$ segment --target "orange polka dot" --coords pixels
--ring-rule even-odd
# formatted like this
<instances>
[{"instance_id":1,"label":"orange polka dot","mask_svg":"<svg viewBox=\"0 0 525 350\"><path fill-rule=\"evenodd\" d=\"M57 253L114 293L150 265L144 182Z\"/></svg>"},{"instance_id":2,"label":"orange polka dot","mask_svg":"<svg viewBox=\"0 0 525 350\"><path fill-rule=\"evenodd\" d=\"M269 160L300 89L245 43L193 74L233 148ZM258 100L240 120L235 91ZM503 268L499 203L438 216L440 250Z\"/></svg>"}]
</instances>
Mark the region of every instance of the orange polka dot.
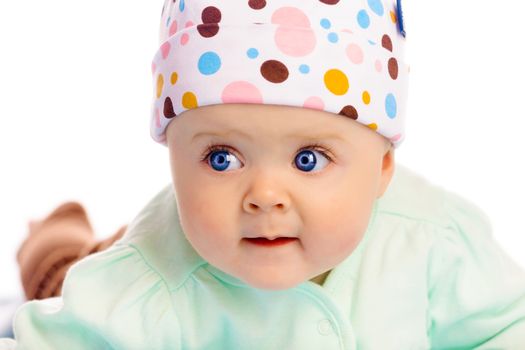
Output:
<instances>
[{"instance_id":1,"label":"orange polka dot","mask_svg":"<svg viewBox=\"0 0 525 350\"><path fill-rule=\"evenodd\" d=\"M178 80L178 76L176 72L173 72L171 76L171 84L174 85L177 81Z\"/></svg>"},{"instance_id":2,"label":"orange polka dot","mask_svg":"<svg viewBox=\"0 0 525 350\"><path fill-rule=\"evenodd\" d=\"M162 74L159 74L157 81L157 90L156 95L159 99L162 94L162 92L164 84L164 79Z\"/></svg>"},{"instance_id":3,"label":"orange polka dot","mask_svg":"<svg viewBox=\"0 0 525 350\"><path fill-rule=\"evenodd\" d=\"M182 99L182 104L184 108L189 109L195 108L198 107L197 99L194 93L190 92L185 92Z\"/></svg>"},{"instance_id":4,"label":"orange polka dot","mask_svg":"<svg viewBox=\"0 0 525 350\"><path fill-rule=\"evenodd\" d=\"M329 91L336 95L344 95L348 91L349 87L349 82L347 76L341 70L335 69L331 69L325 73L324 77L324 81L325 85Z\"/></svg>"},{"instance_id":5,"label":"orange polka dot","mask_svg":"<svg viewBox=\"0 0 525 350\"><path fill-rule=\"evenodd\" d=\"M370 103L371 99L370 95L368 91L364 91L362 95L363 102L367 105Z\"/></svg>"},{"instance_id":6,"label":"orange polka dot","mask_svg":"<svg viewBox=\"0 0 525 350\"><path fill-rule=\"evenodd\" d=\"M396 14L392 11L390 11L390 15L391 19L394 24L398 22L397 21Z\"/></svg>"},{"instance_id":7,"label":"orange polka dot","mask_svg":"<svg viewBox=\"0 0 525 350\"><path fill-rule=\"evenodd\" d=\"M378 127L377 124L373 123L371 124L366 125L371 129L375 131L377 131Z\"/></svg>"}]
</instances>

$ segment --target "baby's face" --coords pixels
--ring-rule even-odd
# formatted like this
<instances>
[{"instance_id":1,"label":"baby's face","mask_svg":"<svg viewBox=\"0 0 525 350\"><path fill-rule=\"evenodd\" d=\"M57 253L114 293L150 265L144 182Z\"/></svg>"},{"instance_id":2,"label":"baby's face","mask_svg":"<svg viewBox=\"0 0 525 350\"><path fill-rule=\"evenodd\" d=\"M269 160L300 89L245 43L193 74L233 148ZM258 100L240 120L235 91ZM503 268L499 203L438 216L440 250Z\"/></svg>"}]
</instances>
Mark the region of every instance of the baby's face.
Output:
<instances>
[{"instance_id":1,"label":"baby's face","mask_svg":"<svg viewBox=\"0 0 525 350\"><path fill-rule=\"evenodd\" d=\"M187 238L197 252L212 265L256 288L269 289L286 289L310 279L319 282L327 272L350 255L362 238L368 224L374 201L386 190L394 169L393 149L387 150L385 138L365 126L348 118L323 111L287 106L246 104L223 104L206 106L186 111L178 116L170 123L167 132L173 182L178 205L181 224Z\"/></svg>"}]
</instances>

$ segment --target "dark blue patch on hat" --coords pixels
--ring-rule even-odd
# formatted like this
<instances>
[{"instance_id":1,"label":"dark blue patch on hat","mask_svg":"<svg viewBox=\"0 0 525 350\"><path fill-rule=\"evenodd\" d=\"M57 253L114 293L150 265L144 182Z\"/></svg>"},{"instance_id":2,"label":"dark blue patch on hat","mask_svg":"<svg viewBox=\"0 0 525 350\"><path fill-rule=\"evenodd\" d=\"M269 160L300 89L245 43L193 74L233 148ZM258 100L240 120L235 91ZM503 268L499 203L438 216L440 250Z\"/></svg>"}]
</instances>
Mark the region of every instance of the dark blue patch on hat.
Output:
<instances>
[{"instance_id":1,"label":"dark blue patch on hat","mask_svg":"<svg viewBox=\"0 0 525 350\"><path fill-rule=\"evenodd\" d=\"M398 27L400 32L403 36L404 37L406 37L406 34L404 24L403 14L401 0L397 0L397 12L396 16L397 16Z\"/></svg>"}]
</instances>

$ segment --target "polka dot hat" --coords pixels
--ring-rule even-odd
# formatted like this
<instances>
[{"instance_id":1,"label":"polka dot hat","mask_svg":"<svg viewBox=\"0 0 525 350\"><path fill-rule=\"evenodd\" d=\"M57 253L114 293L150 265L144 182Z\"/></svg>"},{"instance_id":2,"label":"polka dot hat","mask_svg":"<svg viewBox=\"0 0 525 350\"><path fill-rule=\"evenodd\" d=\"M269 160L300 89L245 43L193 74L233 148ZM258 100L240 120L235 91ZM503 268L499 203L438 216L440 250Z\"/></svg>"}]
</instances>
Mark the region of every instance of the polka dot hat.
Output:
<instances>
[{"instance_id":1,"label":"polka dot hat","mask_svg":"<svg viewBox=\"0 0 525 350\"><path fill-rule=\"evenodd\" d=\"M289 105L326 111L355 120L369 127L390 140L396 149L404 139L404 130L409 69L404 60L405 35L400 0L285 0L275 1L255 0L233 1L195 0L166 0L161 14L160 46L154 57L152 64L154 95L150 128L150 134L154 140L166 146L165 130L170 121L184 111L206 105L230 103L243 103Z\"/></svg>"}]
</instances>

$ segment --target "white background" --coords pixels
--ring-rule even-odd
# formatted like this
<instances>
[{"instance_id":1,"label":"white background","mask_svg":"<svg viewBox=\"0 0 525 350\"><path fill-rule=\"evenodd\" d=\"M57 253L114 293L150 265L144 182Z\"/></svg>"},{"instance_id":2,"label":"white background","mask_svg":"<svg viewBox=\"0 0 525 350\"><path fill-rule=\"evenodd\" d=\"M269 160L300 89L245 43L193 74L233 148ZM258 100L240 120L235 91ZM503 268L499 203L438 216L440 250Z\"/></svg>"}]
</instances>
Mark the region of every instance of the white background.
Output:
<instances>
[{"instance_id":1,"label":"white background","mask_svg":"<svg viewBox=\"0 0 525 350\"><path fill-rule=\"evenodd\" d=\"M1 0L0 12L0 297L17 295L20 291L15 252L27 232L27 220L41 218L65 200L77 200L85 205L97 235L101 238L111 234L122 225L129 222L148 200L170 180L167 149L149 139L149 111L152 92L150 64L158 44L158 30L162 1L71 1ZM495 238L520 265L525 266L525 230L524 226L525 168L523 164L525 121L525 56L523 52L525 5L519 0L500 2L465 0L418 1L406 0L404 6L408 45L408 61L411 66L407 139L396 154L397 161L423 175L433 182L458 193L475 203L487 213L492 222Z\"/></svg>"}]
</instances>

